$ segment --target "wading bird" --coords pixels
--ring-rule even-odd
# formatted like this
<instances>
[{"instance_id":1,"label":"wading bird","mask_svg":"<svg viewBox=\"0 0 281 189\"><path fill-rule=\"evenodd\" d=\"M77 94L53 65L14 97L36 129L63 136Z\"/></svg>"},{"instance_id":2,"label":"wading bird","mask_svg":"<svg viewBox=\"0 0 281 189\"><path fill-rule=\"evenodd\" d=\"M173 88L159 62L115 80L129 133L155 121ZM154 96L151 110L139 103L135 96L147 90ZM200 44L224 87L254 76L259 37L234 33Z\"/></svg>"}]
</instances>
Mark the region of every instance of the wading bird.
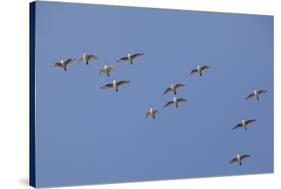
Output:
<instances>
[{"instance_id":1,"label":"wading bird","mask_svg":"<svg viewBox=\"0 0 281 189\"><path fill-rule=\"evenodd\" d=\"M75 60L71 58L70 58L66 60L62 59L60 61L50 65L50 67L60 67L64 69L66 72L67 70L67 66Z\"/></svg>"},{"instance_id":2,"label":"wading bird","mask_svg":"<svg viewBox=\"0 0 281 189\"><path fill-rule=\"evenodd\" d=\"M168 92L172 92L176 95L177 94L176 91L178 88L183 87L184 87L184 84L178 83L176 84L171 84L170 87L169 87L164 91L164 95L168 93Z\"/></svg>"},{"instance_id":3,"label":"wading bird","mask_svg":"<svg viewBox=\"0 0 281 189\"><path fill-rule=\"evenodd\" d=\"M243 120L234 127L232 128L234 129L241 128L245 128L243 129L247 130L247 126L249 126L249 124L254 122L257 121L253 119L251 120Z\"/></svg>"},{"instance_id":4,"label":"wading bird","mask_svg":"<svg viewBox=\"0 0 281 189\"><path fill-rule=\"evenodd\" d=\"M122 62L120 61L125 62L131 62L129 63L133 64L133 60L137 57L142 56L145 54L143 53L135 53L131 54L129 51L128 54L129 55L122 57L115 62Z\"/></svg>"},{"instance_id":5,"label":"wading bird","mask_svg":"<svg viewBox=\"0 0 281 189\"><path fill-rule=\"evenodd\" d=\"M173 99L167 102L164 106L165 107L172 105L173 105L177 106L175 107L178 108L178 104L181 102L186 102L187 100L183 98L181 98L173 97Z\"/></svg>"},{"instance_id":6,"label":"wading bird","mask_svg":"<svg viewBox=\"0 0 281 189\"><path fill-rule=\"evenodd\" d=\"M100 88L105 89L114 88L116 92L118 92L118 88L122 85L128 84L130 82L126 80L119 81L113 80L112 83L105 84L105 85Z\"/></svg>"},{"instance_id":7,"label":"wading bird","mask_svg":"<svg viewBox=\"0 0 281 189\"><path fill-rule=\"evenodd\" d=\"M256 90L256 89L246 97L245 100L247 100L253 97L257 97L256 98L258 101L260 99L260 95L261 95L267 92L267 90Z\"/></svg>"},{"instance_id":8,"label":"wading bird","mask_svg":"<svg viewBox=\"0 0 281 189\"><path fill-rule=\"evenodd\" d=\"M200 76L202 76L202 72L205 70L209 69L211 67L207 66L202 66L198 65L197 68L196 68L191 71L191 74L198 73L199 73Z\"/></svg>"},{"instance_id":9,"label":"wading bird","mask_svg":"<svg viewBox=\"0 0 281 189\"><path fill-rule=\"evenodd\" d=\"M238 162L241 167L242 163L242 160L246 158L249 158L251 156L246 154L244 155L237 154L230 162L230 164L235 163L233 162Z\"/></svg>"}]
</instances>

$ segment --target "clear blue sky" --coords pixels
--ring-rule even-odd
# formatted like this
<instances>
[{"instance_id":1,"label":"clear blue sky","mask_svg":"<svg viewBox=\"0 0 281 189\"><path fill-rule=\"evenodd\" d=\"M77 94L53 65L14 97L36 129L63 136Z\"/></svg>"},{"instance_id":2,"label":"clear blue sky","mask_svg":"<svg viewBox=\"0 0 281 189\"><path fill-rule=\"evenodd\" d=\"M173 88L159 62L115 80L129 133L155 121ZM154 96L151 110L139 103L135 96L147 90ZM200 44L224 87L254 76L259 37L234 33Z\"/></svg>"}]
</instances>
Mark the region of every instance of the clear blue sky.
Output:
<instances>
[{"instance_id":1,"label":"clear blue sky","mask_svg":"<svg viewBox=\"0 0 281 189\"><path fill-rule=\"evenodd\" d=\"M264 16L155 9L42 2L37 2L36 19L36 170L38 186L70 185L168 179L264 173L273 172L273 16ZM61 58L77 57L84 51L97 55L99 60L88 64L70 64L67 72L60 68L50 68L49 64L54 63ZM163 96L164 89L172 82L182 82L187 86L178 90L178 97L186 98L188 102L180 105L178 109L174 107L163 108L164 104L173 97L172 93ZM121 87L118 93L113 90L103 90L99 87L113 79L132 81L127 86ZM144 56L137 59L133 65L114 63L120 57L125 55L129 52L143 52ZM254 119L258 120L247 131L231 129L242 119ZM229 165L229 162L237 152L250 154L251 158L247 159L241 167L236 164ZM261 101L243 99L255 88L265 89L269 92L261 97ZM109 79L105 76L98 76L99 69L105 64L116 64L116 69ZM201 77L188 73L199 64L213 67ZM154 119L146 119L144 113L151 105L160 108L160 114Z\"/></svg>"}]
</instances>

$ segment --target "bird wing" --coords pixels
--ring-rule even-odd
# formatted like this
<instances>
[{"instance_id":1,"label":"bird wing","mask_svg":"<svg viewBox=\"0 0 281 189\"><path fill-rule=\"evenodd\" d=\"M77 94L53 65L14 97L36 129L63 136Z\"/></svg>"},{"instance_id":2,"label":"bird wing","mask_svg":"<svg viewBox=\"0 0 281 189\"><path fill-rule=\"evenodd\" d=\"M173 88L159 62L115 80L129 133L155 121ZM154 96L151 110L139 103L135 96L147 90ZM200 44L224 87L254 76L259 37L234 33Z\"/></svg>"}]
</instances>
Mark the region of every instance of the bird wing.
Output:
<instances>
[{"instance_id":1,"label":"bird wing","mask_svg":"<svg viewBox=\"0 0 281 189\"><path fill-rule=\"evenodd\" d=\"M157 109L153 109L152 113L155 114L159 114L161 112Z\"/></svg>"},{"instance_id":2,"label":"bird wing","mask_svg":"<svg viewBox=\"0 0 281 189\"><path fill-rule=\"evenodd\" d=\"M180 87L184 87L184 84L180 83L177 83L175 86L176 89Z\"/></svg>"},{"instance_id":3,"label":"bird wing","mask_svg":"<svg viewBox=\"0 0 281 189\"><path fill-rule=\"evenodd\" d=\"M139 56L143 56L145 54L143 53L136 53L131 55L132 59L133 59Z\"/></svg>"},{"instance_id":4,"label":"bird wing","mask_svg":"<svg viewBox=\"0 0 281 189\"><path fill-rule=\"evenodd\" d=\"M124 57L122 57L118 60L116 62L124 61L128 61L128 57L126 56Z\"/></svg>"},{"instance_id":5,"label":"bird wing","mask_svg":"<svg viewBox=\"0 0 281 189\"><path fill-rule=\"evenodd\" d=\"M117 82L117 86L121 86L122 85L127 84L131 81L124 80L122 81Z\"/></svg>"},{"instance_id":6,"label":"bird wing","mask_svg":"<svg viewBox=\"0 0 281 189\"><path fill-rule=\"evenodd\" d=\"M245 99L246 100L247 100L253 97L254 95L254 93L252 93L248 95Z\"/></svg>"},{"instance_id":7,"label":"bird wing","mask_svg":"<svg viewBox=\"0 0 281 189\"><path fill-rule=\"evenodd\" d=\"M239 160L235 157L235 158L232 159L229 163L231 164Z\"/></svg>"},{"instance_id":8,"label":"bird wing","mask_svg":"<svg viewBox=\"0 0 281 189\"><path fill-rule=\"evenodd\" d=\"M190 74L194 74L195 73L199 71L197 69L193 69L190 73Z\"/></svg>"},{"instance_id":9,"label":"bird wing","mask_svg":"<svg viewBox=\"0 0 281 189\"><path fill-rule=\"evenodd\" d=\"M201 69L202 71L205 70L209 69L211 67L207 66L202 66Z\"/></svg>"},{"instance_id":10,"label":"bird wing","mask_svg":"<svg viewBox=\"0 0 281 189\"><path fill-rule=\"evenodd\" d=\"M99 72L99 75L101 75L107 72L106 71L104 68L101 68Z\"/></svg>"},{"instance_id":11,"label":"bird wing","mask_svg":"<svg viewBox=\"0 0 281 189\"><path fill-rule=\"evenodd\" d=\"M187 100L183 98L178 98L177 101L180 102L186 102Z\"/></svg>"},{"instance_id":12,"label":"bird wing","mask_svg":"<svg viewBox=\"0 0 281 189\"><path fill-rule=\"evenodd\" d=\"M62 64L60 62L56 62L56 63L50 65L50 67L62 67Z\"/></svg>"},{"instance_id":13,"label":"bird wing","mask_svg":"<svg viewBox=\"0 0 281 189\"><path fill-rule=\"evenodd\" d=\"M145 112L145 116L146 118L151 115L150 111L146 111L148 112Z\"/></svg>"},{"instance_id":14,"label":"bird wing","mask_svg":"<svg viewBox=\"0 0 281 189\"><path fill-rule=\"evenodd\" d=\"M108 83L110 84L107 84L101 87L103 89L113 88L113 84L112 83Z\"/></svg>"},{"instance_id":15,"label":"bird wing","mask_svg":"<svg viewBox=\"0 0 281 189\"><path fill-rule=\"evenodd\" d=\"M235 127L232 128L235 129L239 128L243 126L242 123L237 124Z\"/></svg>"},{"instance_id":16,"label":"bird wing","mask_svg":"<svg viewBox=\"0 0 281 189\"><path fill-rule=\"evenodd\" d=\"M97 57L93 54L89 54L88 56L88 60L93 59L97 59Z\"/></svg>"},{"instance_id":17,"label":"bird wing","mask_svg":"<svg viewBox=\"0 0 281 189\"><path fill-rule=\"evenodd\" d=\"M247 120L245 123L247 124L257 121L254 119L250 120Z\"/></svg>"},{"instance_id":18,"label":"bird wing","mask_svg":"<svg viewBox=\"0 0 281 189\"><path fill-rule=\"evenodd\" d=\"M260 90L259 89L258 94L263 94L267 92L267 90Z\"/></svg>"},{"instance_id":19,"label":"bird wing","mask_svg":"<svg viewBox=\"0 0 281 189\"><path fill-rule=\"evenodd\" d=\"M73 60L74 59L70 58L66 60L65 63L67 65L73 62Z\"/></svg>"},{"instance_id":20,"label":"bird wing","mask_svg":"<svg viewBox=\"0 0 281 189\"><path fill-rule=\"evenodd\" d=\"M111 65L107 67L107 70L110 72L114 69L116 68L112 65Z\"/></svg>"},{"instance_id":21,"label":"bird wing","mask_svg":"<svg viewBox=\"0 0 281 189\"><path fill-rule=\"evenodd\" d=\"M174 103L171 99L171 101L169 101L163 106L166 107L173 104Z\"/></svg>"},{"instance_id":22,"label":"bird wing","mask_svg":"<svg viewBox=\"0 0 281 189\"><path fill-rule=\"evenodd\" d=\"M79 57L77 63L79 64L82 60L83 62L83 57L81 57L83 56Z\"/></svg>"},{"instance_id":23,"label":"bird wing","mask_svg":"<svg viewBox=\"0 0 281 189\"><path fill-rule=\"evenodd\" d=\"M240 157L241 159L242 160L246 158L249 158L251 156L247 154L246 154L244 155L243 155Z\"/></svg>"},{"instance_id":24,"label":"bird wing","mask_svg":"<svg viewBox=\"0 0 281 189\"><path fill-rule=\"evenodd\" d=\"M171 91L172 91L171 87L169 87L164 91L164 95Z\"/></svg>"}]
</instances>

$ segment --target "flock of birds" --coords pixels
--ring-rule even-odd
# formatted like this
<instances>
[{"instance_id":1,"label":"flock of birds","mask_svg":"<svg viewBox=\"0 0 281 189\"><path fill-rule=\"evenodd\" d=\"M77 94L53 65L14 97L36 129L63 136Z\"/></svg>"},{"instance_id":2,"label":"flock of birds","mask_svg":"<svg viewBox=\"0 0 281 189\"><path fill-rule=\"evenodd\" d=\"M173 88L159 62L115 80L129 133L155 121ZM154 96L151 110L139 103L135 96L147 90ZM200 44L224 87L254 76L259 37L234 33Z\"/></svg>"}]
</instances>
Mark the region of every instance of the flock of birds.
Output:
<instances>
[{"instance_id":1,"label":"flock of birds","mask_svg":"<svg viewBox=\"0 0 281 189\"><path fill-rule=\"evenodd\" d=\"M79 63L83 62L88 65L90 61L93 61L99 59L93 54L88 54L84 52L77 60L77 62L75 58L61 59L60 61L50 65L51 67L62 68L66 71L69 64L76 62ZM174 97L164 105L164 108L173 105L178 108L179 103L188 102L185 98L176 97L178 89L184 87L185 85L181 83L170 84L172 85L165 89L163 95L165 95L168 93L173 93ZM114 89L117 93L120 86L128 84L130 81L126 80L122 80L118 81L115 80L100 87L103 89ZM117 60L117 63L121 62L133 64L133 63L136 58L144 55L144 53L132 53L128 52L127 56L122 57ZM256 121L254 118L249 120L241 120L241 122L234 126L233 129L244 128L246 132L248 126ZM261 95L267 92L266 90L259 90L255 89L244 99L248 100L255 97L258 102ZM161 112L158 108L150 107L145 113L145 118L151 117L154 119L157 117L155 116ZM111 72L116 68L112 65L104 65L99 71L99 75L106 74L109 78ZM237 162L241 166L243 160L251 156L248 154L238 154L229 162L231 164ZM191 70L190 74L199 74L199 76L203 76L203 72L211 67L206 65L202 66L198 65L196 68Z\"/></svg>"}]
</instances>

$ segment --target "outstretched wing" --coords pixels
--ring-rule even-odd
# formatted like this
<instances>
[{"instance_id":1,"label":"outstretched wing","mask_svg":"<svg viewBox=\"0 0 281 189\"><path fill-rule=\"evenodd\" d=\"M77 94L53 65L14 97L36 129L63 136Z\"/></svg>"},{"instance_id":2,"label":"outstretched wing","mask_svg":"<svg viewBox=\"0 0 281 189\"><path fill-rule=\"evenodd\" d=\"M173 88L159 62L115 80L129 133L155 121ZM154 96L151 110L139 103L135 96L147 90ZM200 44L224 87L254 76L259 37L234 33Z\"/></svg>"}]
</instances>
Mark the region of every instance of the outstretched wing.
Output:
<instances>
[{"instance_id":1,"label":"outstretched wing","mask_svg":"<svg viewBox=\"0 0 281 189\"><path fill-rule=\"evenodd\" d=\"M197 69L193 69L190 73L191 74L197 73L199 71Z\"/></svg>"},{"instance_id":2,"label":"outstretched wing","mask_svg":"<svg viewBox=\"0 0 281 189\"><path fill-rule=\"evenodd\" d=\"M113 88L113 84L112 83L108 83L110 84L107 84L101 87L103 89Z\"/></svg>"},{"instance_id":3,"label":"outstretched wing","mask_svg":"<svg viewBox=\"0 0 281 189\"><path fill-rule=\"evenodd\" d=\"M242 160L250 157L250 155L246 154L244 155L243 155L240 157L241 159Z\"/></svg>"},{"instance_id":4,"label":"outstretched wing","mask_svg":"<svg viewBox=\"0 0 281 189\"><path fill-rule=\"evenodd\" d=\"M169 87L164 91L164 95L173 90Z\"/></svg>"},{"instance_id":5,"label":"outstretched wing","mask_svg":"<svg viewBox=\"0 0 281 189\"><path fill-rule=\"evenodd\" d=\"M65 63L67 65L73 62L75 60L71 58L70 58L66 60Z\"/></svg>"},{"instance_id":6,"label":"outstretched wing","mask_svg":"<svg viewBox=\"0 0 281 189\"><path fill-rule=\"evenodd\" d=\"M172 101L169 101L163 106L166 107L171 105L175 102Z\"/></svg>"},{"instance_id":7,"label":"outstretched wing","mask_svg":"<svg viewBox=\"0 0 281 189\"><path fill-rule=\"evenodd\" d=\"M231 164L238 161L238 159L236 157L232 159L229 163L230 164Z\"/></svg>"},{"instance_id":8,"label":"outstretched wing","mask_svg":"<svg viewBox=\"0 0 281 189\"><path fill-rule=\"evenodd\" d=\"M263 94L267 92L267 90L260 90L259 89L258 94Z\"/></svg>"},{"instance_id":9,"label":"outstretched wing","mask_svg":"<svg viewBox=\"0 0 281 189\"><path fill-rule=\"evenodd\" d=\"M153 109L152 113L155 114L159 114L161 112L157 109Z\"/></svg>"},{"instance_id":10,"label":"outstretched wing","mask_svg":"<svg viewBox=\"0 0 281 189\"><path fill-rule=\"evenodd\" d=\"M233 129L241 128L243 126L242 123L237 124L234 128L233 126Z\"/></svg>"},{"instance_id":11,"label":"outstretched wing","mask_svg":"<svg viewBox=\"0 0 281 189\"><path fill-rule=\"evenodd\" d=\"M124 85L129 83L131 81L124 80L122 81L117 82L117 86L119 86Z\"/></svg>"},{"instance_id":12,"label":"outstretched wing","mask_svg":"<svg viewBox=\"0 0 281 189\"><path fill-rule=\"evenodd\" d=\"M59 62L57 62L53 64L48 65L51 67L62 67L62 64Z\"/></svg>"},{"instance_id":13,"label":"outstretched wing","mask_svg":"<svg viewBox=\"0 0 281 189\"><path fill-rule=\"evenodd\" d=\"M180 87L184 87L184 84L180 83L177 83L175 86L176 89Z\"/></svg>"},{"instance_id":14,"label":"outstretched wing","mask_svg":"<svg viewBox=\"0 0 281 189\"><path fill-rule=\"evenodd\" d=\"M83 57L81 55L78 59L77 63L79 63L77 64L81 63L82 60L83 62Z\"/></svg>"},{"instance_id":15,"label":"outstretched wing","mask_svg":"<svg viewBox=\"0 0 281 189\"><path fill-rule=\"evenodd\" d=\"M183 98L178 98L177 101L180 102L186 102L187 100Z\"/></svg>"},{"instance_id":16,"label":"outstretched wing","mask_svg":"<svg viewBox=\"0 0 281 189\"><path fill-rule=\"evenodd\" d=\"M250 98L254 97L254 93L252 93L248 95L245 99L246 100L250 99Z\"/></svg>"},{"instance_id":17,"label":"outstretched wing","mask_svg":"<svg viewBox=\"0 0 281 189\"><path fill-rule=\"evenodd\" d=\"M93 54L89 54L88 56L88 60L95 59L99 59Z\"/></svg>"},{"instance_id":18,"label":"outstretched wing","mask_svg":"<svg viewBox=\"0 0 281 189\"><path fill-rule=\"evenodd\" d=\"M110 72L114 69L116 68L112 65L108 66L107 65L107 70Z\"/></svg>"},{"instance_id":19,"label":"outstretched wing","mask_svg":"<svg viewBox=\"0 0 281 189\"><path fill-rule=\"evenodd\" d=\"M145 112L145 116L146 118L151 115L150 111L146 111L148 112Z\"/></svg>"},{"instance_id":20,"label":"outstretched wing","mask_svg":"<svg viewBox=\"0 0 281 189\"><path fill-rule=\"evenodd\" d=\"M133 59L139 56L143 56L145 54L143 53L136 53L131 55L132 59Z\"/></svg>"},{"instance_id":21,"label":"outstretched wing","mask_svg":"<svg viewBox=\"0 0 281 189\"><path fill-rule=\"evenodd\" d=\"M257 120L253 119L251 120L247 120L245 123L247 124L252 123L256 121Z\"/></svg>"},{"instance_id":22,"label":"outstretched wing","mask_svg":"<svg viewBox=\"0 0 281 189\"><path fill-rule=\"evenodd\" d=\"M104 68L101 68L99 72L99 75L101 75L107 72L106 71Z\"/></svg>"},{"instance_id":23,"label":"outstretched wing","mask_svg":"<svg viewBox=\"0 0 281 189\"><path fill-rule=\"evenodd\" d=\"M122 57L115 62L128 61L129 60L127 56L123 57Z\"/></svg>"},{"instance_id":24,"label":"outstretched wing","mask_svg":"<svg viewBox=\"0 0 281 189\"><path fill-rule=\"evenodd\" d=\"M207 66L202 66L201 69L202 71L205 70L209 69L211 67Z\"/></svg>"}]
</instances>

